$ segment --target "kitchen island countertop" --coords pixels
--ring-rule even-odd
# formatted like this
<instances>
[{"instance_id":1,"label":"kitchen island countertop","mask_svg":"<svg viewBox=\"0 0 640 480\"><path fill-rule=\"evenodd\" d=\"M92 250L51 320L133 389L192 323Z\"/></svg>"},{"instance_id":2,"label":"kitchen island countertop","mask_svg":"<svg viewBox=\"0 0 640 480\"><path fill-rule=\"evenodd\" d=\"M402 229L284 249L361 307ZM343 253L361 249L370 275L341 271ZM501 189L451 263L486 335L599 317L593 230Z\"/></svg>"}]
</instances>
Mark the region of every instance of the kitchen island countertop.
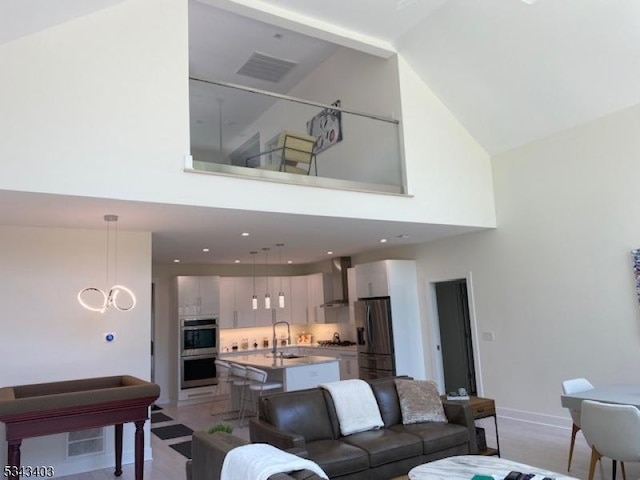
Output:
<instances>
[{"instance_id":1,"label":"kitchen island countertop","mask_svg":"<svg viewBox=\"0 0 640 480\"><path fill-rule=\"evenodd\" d=\"M240 365L256 367L267 372L267 381L282 383L282 391L288 391L299 390L316 387L322 383L336 382L340 380L339 365L339 359L335 357L315 356L302 356L298 358L277 358L275 362L273 358L262 353L243 356L236 356L229 360ZM234 402L234 397L232 388L232 402Z\"/></svg>"},{"instance_id":2,"label":"kitchen island countertop","mask_svg":"<svg viewBox=\"0 0 640 480\"><path fill-rule=\"evenodd\" d=\"M279 357L274 360L270 355L262 354L252 354L248 355L233 356L231 361L235 363L266 369L285 369L295 367L335 362L339 361L336 357L314 356L316 355L306 356L301 356L298 358L281 358Z\"/></svg>"}]
</instances>

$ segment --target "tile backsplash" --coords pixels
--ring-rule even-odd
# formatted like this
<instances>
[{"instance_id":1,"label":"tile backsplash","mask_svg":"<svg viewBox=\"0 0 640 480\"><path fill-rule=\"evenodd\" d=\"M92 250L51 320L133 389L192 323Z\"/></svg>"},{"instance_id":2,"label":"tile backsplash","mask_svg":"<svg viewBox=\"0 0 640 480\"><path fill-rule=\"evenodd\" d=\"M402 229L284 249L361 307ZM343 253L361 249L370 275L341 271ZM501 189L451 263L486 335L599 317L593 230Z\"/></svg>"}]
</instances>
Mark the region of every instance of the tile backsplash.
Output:
<instances>
[{"instance_id":1,"label":"tile backsplash","mask_svg":"<svg viewBox=\"0 0 640 480\"><path fill-rule=\"evenodd\" d=\"M263 348L263 341L265 337L268 342L268 347L272 348L273 331L272 327L252 327L254 328L231 329L222 329L220 335L220 345L222 353L232 350L232 346L234 342L241 348L243 340L246 339L248 344L248 350L254 350L254 342L258 344L258 348ZM348 340L355 341L355 326L350 323L337 323L335 324L309 324L303 325L297 324L291 325L291 344L296 346L296 340L297 334L305 332L313 334L313 341L324 340L331 340L335 332L338 332L341 340ZM287 334L287 330L285 325L278 325L276 329L276 335L279 339Z\"/></svg>"}]
</instances>

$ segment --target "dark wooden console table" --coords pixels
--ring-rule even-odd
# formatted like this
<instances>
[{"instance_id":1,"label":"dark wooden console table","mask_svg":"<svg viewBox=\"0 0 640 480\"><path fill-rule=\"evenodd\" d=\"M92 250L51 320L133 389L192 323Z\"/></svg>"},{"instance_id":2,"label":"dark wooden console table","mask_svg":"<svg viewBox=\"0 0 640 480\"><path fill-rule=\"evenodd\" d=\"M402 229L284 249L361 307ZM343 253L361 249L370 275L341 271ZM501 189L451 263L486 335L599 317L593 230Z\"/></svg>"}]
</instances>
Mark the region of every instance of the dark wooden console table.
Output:
<instances>
[{"instance_id":1,"label":"dark wooden console table","mask_svg":"<svg viewBox=\"0 0 640 480\"><path fill-rule=\"evenodd\" d=\"M122 473L122 444L123 424L132 421L135 425L135 480L143 480L144 446L144 424L148 417L148 407L159 397L160 389L158 385L130 376L120 376L106 377L0 388L0 421L6 423L6 439L8 443L8 463L9 471L20 471L20 448L22 439L27 438L111 425L115 427L115 475L119 477ZM19 479L18 474L7 478Z\"/></svg>"}]
</instances>

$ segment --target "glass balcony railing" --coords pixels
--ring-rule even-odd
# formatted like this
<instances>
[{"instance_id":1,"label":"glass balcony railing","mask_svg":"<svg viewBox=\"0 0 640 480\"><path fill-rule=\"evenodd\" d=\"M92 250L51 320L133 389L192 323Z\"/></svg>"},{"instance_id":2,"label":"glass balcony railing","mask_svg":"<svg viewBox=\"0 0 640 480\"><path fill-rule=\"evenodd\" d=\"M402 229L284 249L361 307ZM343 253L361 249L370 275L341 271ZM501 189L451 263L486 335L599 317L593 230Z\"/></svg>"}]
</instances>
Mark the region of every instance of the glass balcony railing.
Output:
<instances>
[{"instance_id":1,"label":"glass balcony railing","mask_svg":"<svg viewBox=\"0 0 640 480\"><path fill-rule=\"evenodd\" d=\"M190 87L191 152L193 160L193 170L262 178L266 180L391 193L404 193L404 172L401 154L399 124L398 120L342 108L339 104L327 105L240 86L191 78Z\"/></svg>"}]
</instances>

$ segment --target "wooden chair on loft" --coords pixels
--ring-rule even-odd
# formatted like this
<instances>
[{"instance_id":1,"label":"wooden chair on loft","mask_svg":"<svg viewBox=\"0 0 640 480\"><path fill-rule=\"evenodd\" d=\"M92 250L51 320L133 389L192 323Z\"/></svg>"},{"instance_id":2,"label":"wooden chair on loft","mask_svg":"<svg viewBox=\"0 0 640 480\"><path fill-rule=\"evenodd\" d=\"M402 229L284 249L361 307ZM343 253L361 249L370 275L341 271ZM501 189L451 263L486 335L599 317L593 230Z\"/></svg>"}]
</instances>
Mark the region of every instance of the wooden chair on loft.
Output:
<instances>
[{"instance_id":1,"label":"wooden chair on loft","mask_svg":"<svg viewBox=\"0 0 640 480\"><path fill-rule=\"evenodd\" d=\"M267 165L256 167L261 169L274 170L289 173L302 174L309 175L313 164L314 169L314 173L317 177L317 165L315 149L315 145L316 141L315 137L302 133L287 130L283 130L280 134L275 148L247 158L247 166L252 159L269 154L274 154L280 161L276 164Z\"/></svg>"}]
</instances>

